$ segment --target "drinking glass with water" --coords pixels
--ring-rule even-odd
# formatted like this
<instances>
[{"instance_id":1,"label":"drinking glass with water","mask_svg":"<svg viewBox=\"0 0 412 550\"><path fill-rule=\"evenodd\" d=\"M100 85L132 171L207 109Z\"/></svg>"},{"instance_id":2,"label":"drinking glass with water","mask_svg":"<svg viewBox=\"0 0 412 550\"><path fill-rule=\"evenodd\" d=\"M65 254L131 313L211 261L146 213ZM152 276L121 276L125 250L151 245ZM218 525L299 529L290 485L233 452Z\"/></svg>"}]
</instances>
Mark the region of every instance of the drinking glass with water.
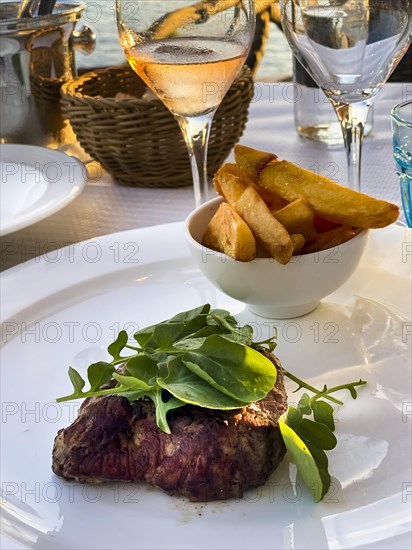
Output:
<instances>
[{"instance_id":1,"label":"drinking glass with water","mask_svg":"<svg viewBox=\"0 0 412 550\"><path fill-rule=\"evenodd\" d=\"M394 106L391 112L394 157L396 162L397 172L400 178L401 194L402 202L406 220L408 227L412 227L412 101L407 101Z\"/></svg>"}]
</instances>

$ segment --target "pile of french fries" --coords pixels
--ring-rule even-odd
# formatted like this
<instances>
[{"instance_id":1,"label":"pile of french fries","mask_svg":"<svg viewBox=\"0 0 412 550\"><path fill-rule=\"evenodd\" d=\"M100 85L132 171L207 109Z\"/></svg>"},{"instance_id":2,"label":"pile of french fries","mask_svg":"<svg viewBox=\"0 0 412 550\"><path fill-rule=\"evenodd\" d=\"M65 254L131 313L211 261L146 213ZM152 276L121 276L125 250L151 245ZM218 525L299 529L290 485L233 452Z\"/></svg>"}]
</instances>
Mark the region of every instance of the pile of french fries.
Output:
<instances>
[{"instance_id":1,"label":"pile of french fries","mask_svg":"<svg viewBox=\"0 0 412 550\"><path fill-rule=\"evenodd\" d=\"M395 205L349 189L313 172L304 169L287 161L279 160L276 155L257 150L238 144L235 148L235 163L224 164L215 175L214 184L216 191L226 200L220 206L209 223L202 241L203 246L222 252L238 261L251 261L258 257L271 257L286 265L294 255L311 253L335 247L354 237L359 229L381 228L393 223L398 217L400 209Z\"/></svg>"}]
</instances>

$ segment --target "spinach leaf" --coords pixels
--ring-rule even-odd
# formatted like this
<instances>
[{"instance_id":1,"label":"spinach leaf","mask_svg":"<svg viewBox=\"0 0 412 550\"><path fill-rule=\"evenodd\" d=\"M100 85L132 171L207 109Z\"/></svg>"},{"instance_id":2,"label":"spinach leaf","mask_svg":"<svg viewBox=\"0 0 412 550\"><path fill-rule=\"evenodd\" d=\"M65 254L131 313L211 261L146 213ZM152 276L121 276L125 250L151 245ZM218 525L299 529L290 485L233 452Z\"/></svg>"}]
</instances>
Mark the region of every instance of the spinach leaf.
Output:
<instances>
[{"instance_id":1,"label":"spinach leaf","mask_svg":"<svg viewBox=\"0 0 412 550\"><path fill-rule=\"evenodd\" d=\"M148 355L144 354L139 354L141 355L134 356L127 360L126 365L126 371L128 374L146 382L149 386L153 386L156 382L158 374L158 361Z\"/></svg>"},{"instance_id":2,"label":"spinach leaf","mask_svg":"<svg viewBox=\"0 0 412 550\"><path fill-rule=\"evenodd\" d=\"M301 397L298 403L298 408L302 415L309 415L312 413L311 400L310 396L308 394L304 393Z\"/></svg>"},{"instance_id":3,"label":"spinach leaf","mask_svg":"<svg viewBox=\"0 0 412 550\"><path fill-rule=\"evenodd\" d=\"M230 341L219 335L212 335L206 339L202 346L183 355L183 362L187 368L221 392L237 400L250 403L261 399L266 396L273 387L276 381L277 372L275 367L270 360L252 348Z\"/></svg>"},{"instance_id":4,"label":"spinach leaf","mask_svg":"<svg viewBox=\"0 0 412 550\"><path fill-rule=\"evenodd\" d=\"M297 467L300 475L307 486L311 491L316 503L324 497L324 487L322 479L320 475L319 470L314 458L303 441L299 437L296 433L287 423L282 417L279 421L279 427L286 447Z\"/></svg>"},{"instance_id":5,"label":"spinach leaf","mask_svg":"<svg viewBox=\"0 0 412 550\"><path fill-rule=\"evenodd\" d=\"M210 312L211 308L210 304L205 304L196 308L183 312L177 314L168 321L170 322L186 322L194 320L202 315L206 315Z\"/></svg>"},{"instance_id":6,"label":"spinach leaf","mask_svg":"<svg viewBox=\"0 0 412 550\"><path fill-rule=\"evenodd\" d=\"M153 334L153 339L156 345L161 349L167 350L172 347L174 343L181 335L185 327L184 323L162 323L155 327Z\"/></svg>"},{"instance_id":7,"label":"spinach leaf","mask_svg":"<svg viewBox=\"0 0 412 550\"><path fill-rule=\"evenodd\" d=\"M112 364L105 362L100 362L94 363L89 366L87 372L88 379L90 386L90 391L94 391L99 390L101 386L109 382L112 378L113 373L115 372L115 368Z\"/></svg>"},{"instance_id":8,"label":"spinach leaf","mask_svg":"<svg viewBox=\"0 0 412 550\"><path fill-rule=\"evenodd\" d=\"M333 407L325 401L321 400L316 400L312 399L310 404L312 411L313 409L314 420L319 423L322 423L328 427L331 431L335 431L335 426L333 414L334 414Z\"/></svg>"},{"instance_id":9,"label":"spinach leaf","mask_svg":"<svg viewBox=\"0 0 412 550\"><path fill-rule=\"evenodd\" d=\"M298 428L298 432L302 434L307 441L320 448L326 450L330 450L335 448L337 441L335 436L331 430L324 424L305 418L303 418Z\"/></svg>"},{"instance_id":10,"label":"spinach leaf","mask_svg":"<svg viewBox=\"0 0 412 550\"><path fill-rule=\"evenodd\" d=\"M158 379L158 384L164 389L177 398L186 403L199 406L205 408L226 410L240 408L248 405L248 402L242 402L227 395L216 389L207 382L188 369L180 358L174 358L168 365L169 372L166 378Z\"/></svg>"}]
</instances>

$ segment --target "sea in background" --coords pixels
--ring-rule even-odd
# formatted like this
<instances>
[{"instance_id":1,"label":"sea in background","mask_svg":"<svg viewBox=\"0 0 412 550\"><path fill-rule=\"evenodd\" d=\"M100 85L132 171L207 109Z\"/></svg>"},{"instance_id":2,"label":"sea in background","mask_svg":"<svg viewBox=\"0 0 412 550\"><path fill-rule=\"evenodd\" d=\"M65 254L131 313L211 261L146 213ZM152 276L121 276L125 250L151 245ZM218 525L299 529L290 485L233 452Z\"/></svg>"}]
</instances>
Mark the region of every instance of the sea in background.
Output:
<instances>
[{"instance_id":1,"label":"sea in background","mask_svg":"<svg viewBox=\"0 0 412 550\"><path fill-rule=\"evenodd\" d=\"M126 60L119 42L115 20L115 0L87 0L83 18L76 27L80 29L81 23L92 28L97 37L96 47L94 52L88 57L76 51L76 60L78 68L85 69L110 66L124 63ZM292 54L284 36L274 23L271 22L269 35L261 62L255 75L255 80L276 81L290 78L292 74Z\"/></svg>"}]
</instances>

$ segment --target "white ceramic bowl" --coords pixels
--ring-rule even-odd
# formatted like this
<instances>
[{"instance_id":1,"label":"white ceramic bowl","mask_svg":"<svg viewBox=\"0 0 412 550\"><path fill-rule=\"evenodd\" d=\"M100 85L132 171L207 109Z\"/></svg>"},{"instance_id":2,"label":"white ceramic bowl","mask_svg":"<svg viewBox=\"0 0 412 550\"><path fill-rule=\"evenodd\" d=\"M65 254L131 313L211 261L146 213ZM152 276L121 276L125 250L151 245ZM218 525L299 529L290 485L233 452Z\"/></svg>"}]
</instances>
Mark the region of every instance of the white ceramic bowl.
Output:
<instances>
[{"instance_id":1,"label":"white ceramic bowl","mask_svg":"<svg viewBox=\"0 0 412 550\"><path fill-rule=\"evenodd\" d=\"M270 258L259 258L251 262L236 261L226 255L203 246L201 242L208 223L222 201L222 197L217 197L197 208L187 217L185 231L191 252L201 271L212 284L229 296L246 304L251 311L263 317L285 319L304 315L317 307L321 299L330 294L348 280L358 266L367 242L368 231L362 231L352 239L337 247L314 253L296 256L285 266Z\"/></svg>"}]
</instances>

